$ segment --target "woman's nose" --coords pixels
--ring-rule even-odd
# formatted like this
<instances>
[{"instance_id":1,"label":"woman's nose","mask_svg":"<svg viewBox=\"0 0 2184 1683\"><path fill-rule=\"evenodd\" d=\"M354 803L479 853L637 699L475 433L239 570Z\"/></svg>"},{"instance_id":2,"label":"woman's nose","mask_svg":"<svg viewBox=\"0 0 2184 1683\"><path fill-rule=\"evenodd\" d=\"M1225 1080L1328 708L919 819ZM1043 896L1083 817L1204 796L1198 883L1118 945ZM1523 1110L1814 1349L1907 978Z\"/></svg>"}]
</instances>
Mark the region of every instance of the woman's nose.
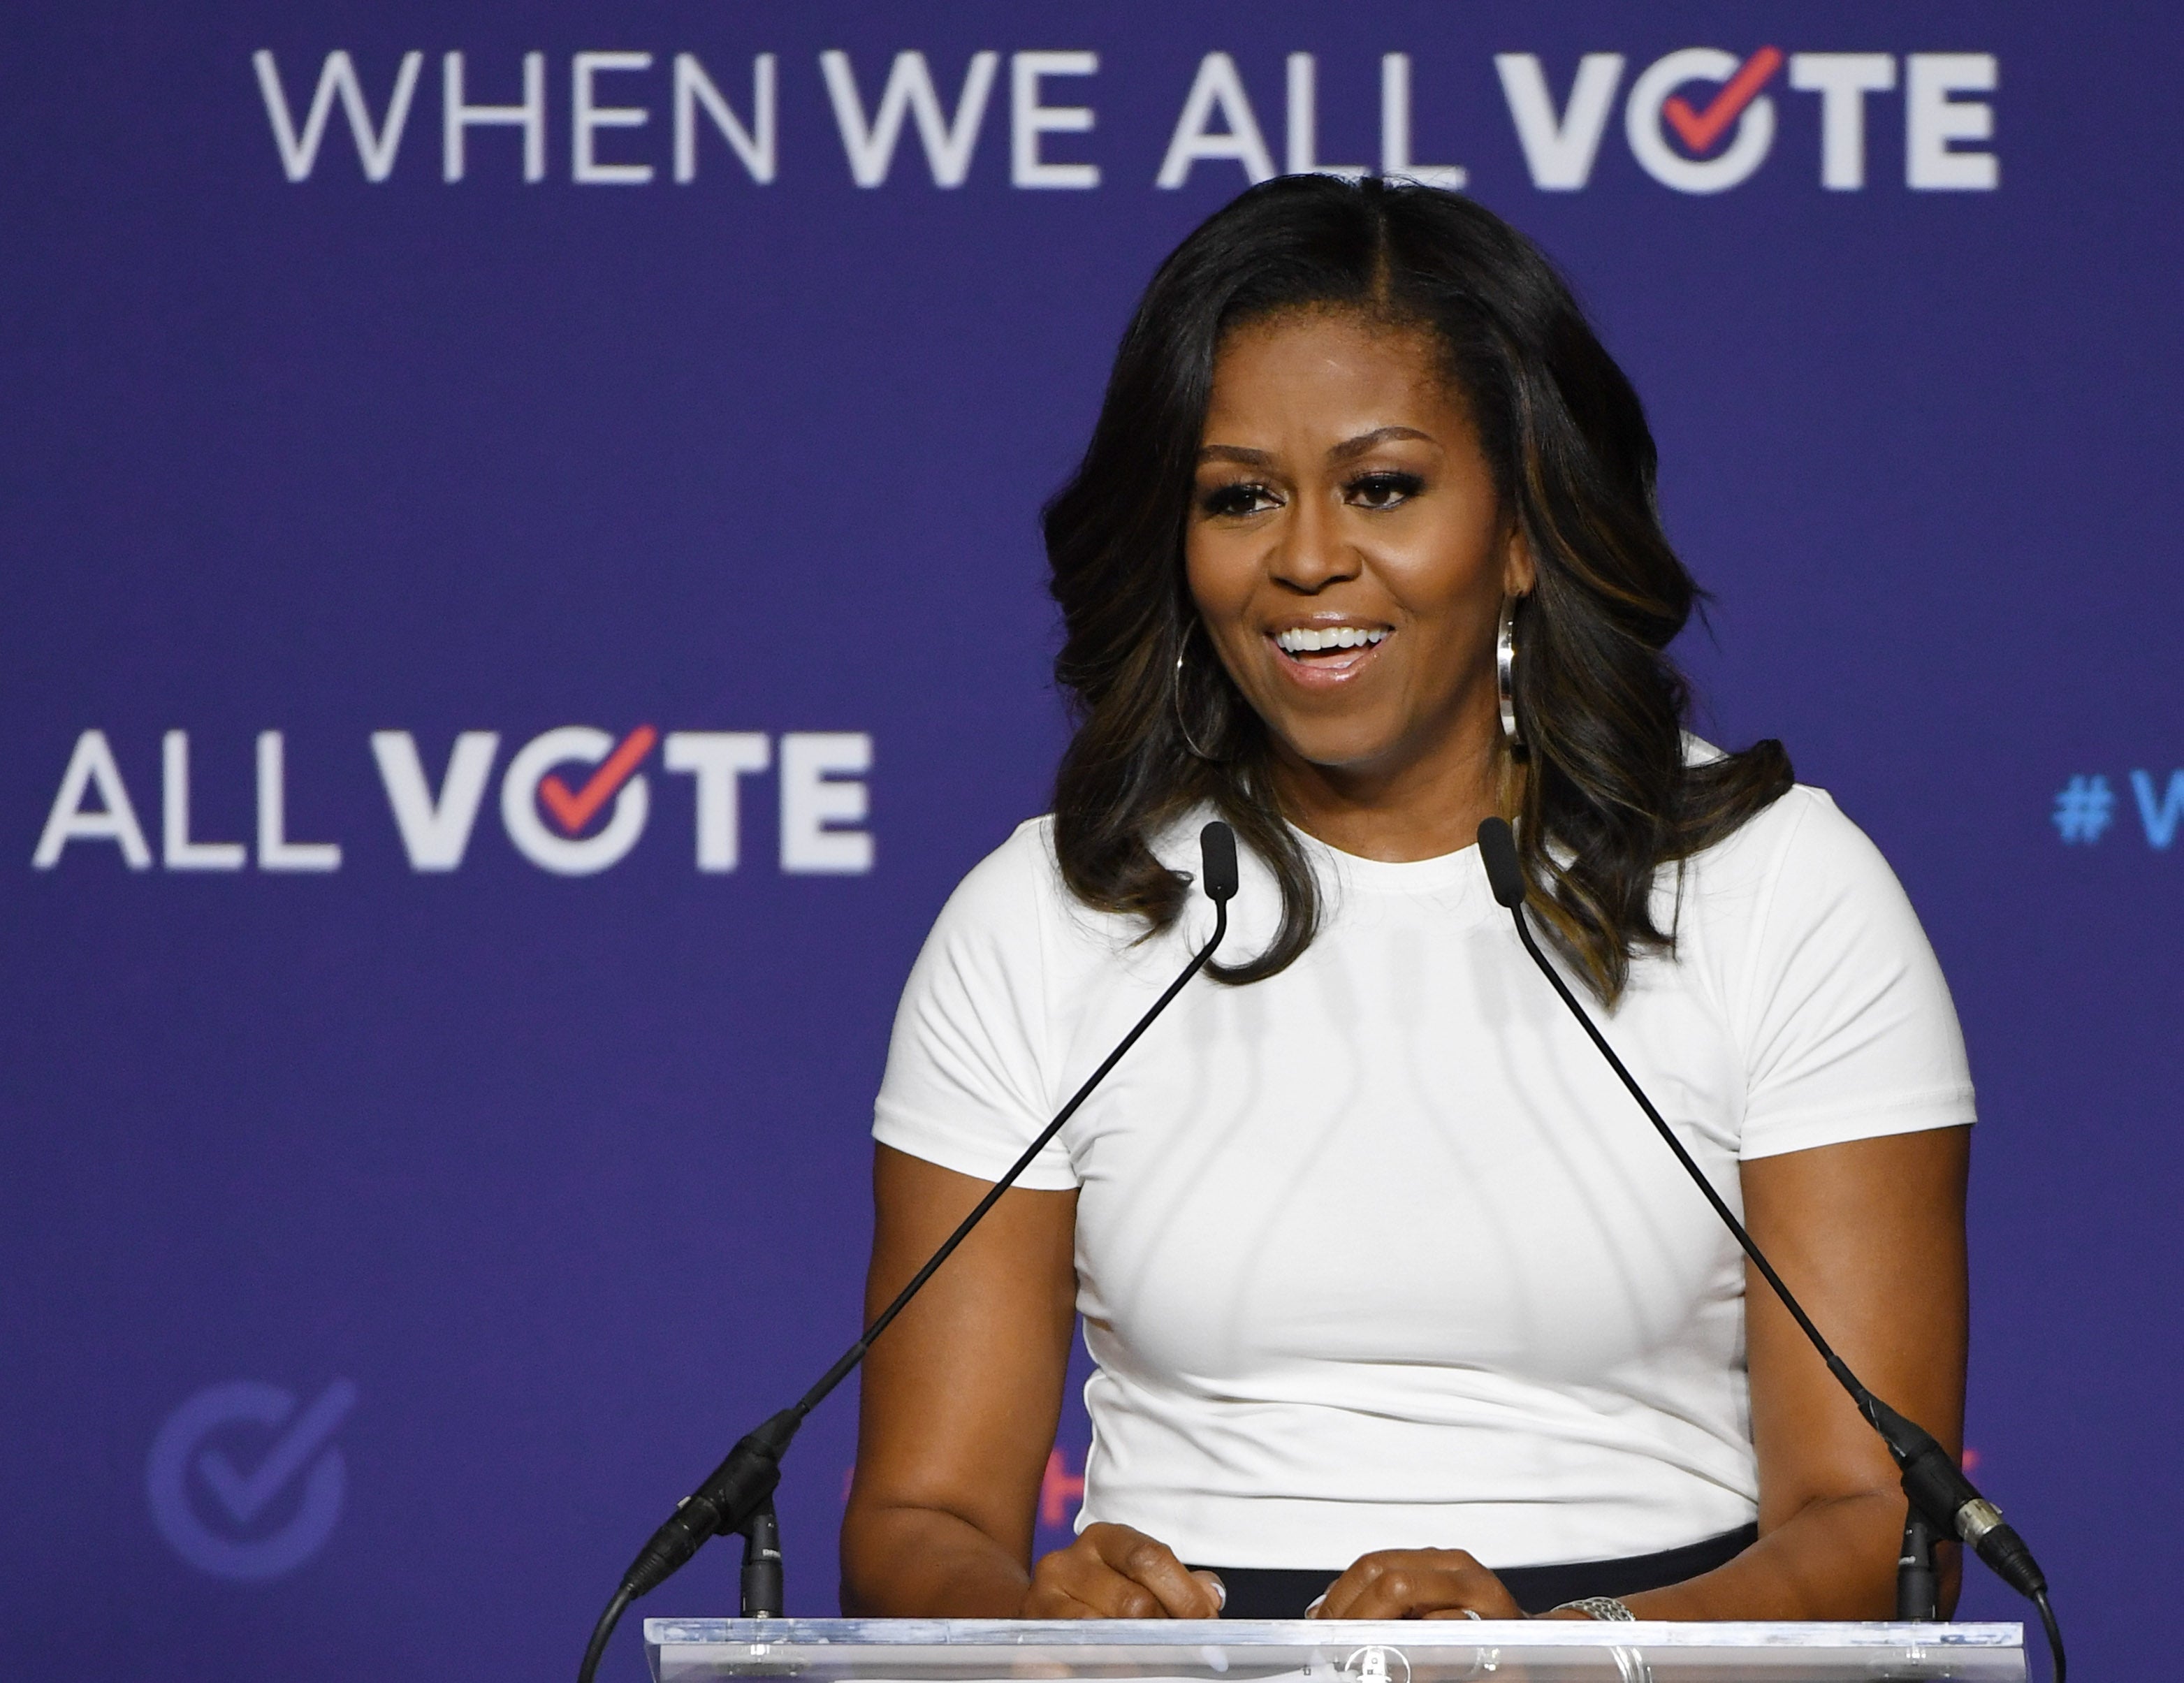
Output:
<instances>
[{"instance_id":1,"label":"woman's nose","mask_svg":"<svg viewBox=\"0 0 2184 1683\"><path fill-rule=\"evenodd\" d=\"M1305 594L1315 594L1334 583L1356 576L1359 565L1354 549L1345 541L1339 505L1330 507L1326 499L1305 493L1293 501L1269 559L1270 572L1276 580Z\"/></svg>"}]
</instances>

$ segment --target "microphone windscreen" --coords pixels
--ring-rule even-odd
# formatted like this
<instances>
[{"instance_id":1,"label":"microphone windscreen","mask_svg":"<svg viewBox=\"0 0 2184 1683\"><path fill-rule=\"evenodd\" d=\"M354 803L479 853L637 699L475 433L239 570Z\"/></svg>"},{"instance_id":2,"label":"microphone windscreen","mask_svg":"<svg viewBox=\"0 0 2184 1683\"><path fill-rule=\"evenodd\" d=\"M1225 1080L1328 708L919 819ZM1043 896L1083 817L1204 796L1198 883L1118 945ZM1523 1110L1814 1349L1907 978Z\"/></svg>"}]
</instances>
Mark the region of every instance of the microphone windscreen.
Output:
<instances>
[{"instance_id":1,"label":"microphone windscreen","mask_svg":"<svg viewBox=\"0 0 2184 1683\"><path fill-rule=\"evenodd\" d=\"M1483 821L1478 831L1478 843L1495 899L1505 908L1515 909L1525 901L1526 884L1511 826L1499 816Z\"/></svg>"},{"instance_id":2,"label":"microphone windscreen","mask_svg":"<svg viewBox=\"0 0 2184 1683\"><path fill-rule=\"evenodd\" d=\"M1236 894L1240 883L1235 839L1232 829L1226 822L1217 820L1208 822L1201 832L1201 883L1206 895L1216 902L1226 902Z\"/></svg>"}]
</instances>

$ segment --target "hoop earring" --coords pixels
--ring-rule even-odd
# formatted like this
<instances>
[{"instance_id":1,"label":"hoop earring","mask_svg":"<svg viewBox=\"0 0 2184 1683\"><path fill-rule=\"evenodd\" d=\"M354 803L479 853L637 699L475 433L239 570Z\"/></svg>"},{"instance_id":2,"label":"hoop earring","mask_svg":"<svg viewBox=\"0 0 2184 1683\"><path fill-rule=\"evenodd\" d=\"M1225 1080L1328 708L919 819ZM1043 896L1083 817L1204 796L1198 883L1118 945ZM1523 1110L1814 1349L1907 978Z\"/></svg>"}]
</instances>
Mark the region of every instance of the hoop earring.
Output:
<instances>
[{"instance_id":1,"label":"hoop earring","mask_svg":"<svg viewBox=\"0 0 2184 1683\"><path fill-rule=\"evenodd\" d=\"M1184 711L1182 694L1184 666L1192 632L1197 627L1195 620L1186 628L1173 672L1171 687L1172 706L1179 733L1187 750L1193 756L1208 763L1221 763L1221 757L1201 748L1193 736Z\"/></svg>"},{"instance_id":2,"label":"hoop earring","mask_svg":"<svg viewBox=\"0 0 2184 1683\"><path fill-rule=\"evenodd\" d=\"M1506 597L1501 610L1496 646L1496 667L1500 725L1505 740L1513 755L1523 752L1524 745L1518 721L1515 700L1515 667L1517 651L1514 627L1517 605L1522 596Z\"/></svg>"}]
</instances>

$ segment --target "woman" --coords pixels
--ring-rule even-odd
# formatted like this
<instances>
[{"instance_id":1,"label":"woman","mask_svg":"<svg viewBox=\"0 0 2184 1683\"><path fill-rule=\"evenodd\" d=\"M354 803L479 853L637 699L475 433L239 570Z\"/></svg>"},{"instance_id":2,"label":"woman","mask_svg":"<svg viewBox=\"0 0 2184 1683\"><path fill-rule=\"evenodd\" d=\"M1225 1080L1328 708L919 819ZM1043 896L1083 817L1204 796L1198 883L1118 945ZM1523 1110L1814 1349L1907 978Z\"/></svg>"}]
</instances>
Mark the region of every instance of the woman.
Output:
<instances>
[{"instance_id":1,"label":"woman","mask_svg":"<svg viewBox=\"0 0 2184 1683\"><path fill-rule=\"evenodd\" d=\"M1696 594L1657 521L1654 448L1635 395L1541 256L1475 203L1414 185L1299 176L1252 190L1196 231L1162 267L1126 336L1087 458L1045 520L1066 641L1056 670L1079 710L1054 806L973 871L944 911L908 984L878 1107L873 1306L888 1300L1207 934L1209 910L1188 883L1198 824L1225 817L1248 853L1219 983L1187 990L871 1355L843 1552L847 1611L1005 1617L1406 1616L1841 1619L1886 1617L1904 1509L1889 1459L1523 954L1468 844L1485 816L1509 816L1558 961L1597 999L1611 1039L1830 1337L1869 1385L1957 1447L1966 1321L1963 1218L1971 1091L1947 990L1903 894L1871 844L1768 743L1725 755L1681 733L1686 693L1666 653ZM1033 1516L1078 1312L1097 1366L1080 1535L1034 1564Z\"/></svg>"}]
</instances>

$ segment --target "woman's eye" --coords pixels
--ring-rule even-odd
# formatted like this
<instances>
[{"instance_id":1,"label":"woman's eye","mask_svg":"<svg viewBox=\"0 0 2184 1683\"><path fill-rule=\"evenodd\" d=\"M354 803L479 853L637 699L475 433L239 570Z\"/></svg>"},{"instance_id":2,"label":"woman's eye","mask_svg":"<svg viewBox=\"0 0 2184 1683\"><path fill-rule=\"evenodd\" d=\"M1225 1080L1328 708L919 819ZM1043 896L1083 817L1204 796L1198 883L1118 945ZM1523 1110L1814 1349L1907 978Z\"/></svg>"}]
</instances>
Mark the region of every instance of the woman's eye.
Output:
<instances>
[{"instance_id":1,"label":"woman's eye","mask_svg":"<svg viewBox=\"0 0 2184 1683\"><path fill-rule=\"evenodd\" d=\"M1270 488L1262 483L1247 482L1226 484L1211 489L1201 496L1201 510L1211 518L1252 515L1277 505L1277 500Z\"/></svg>"},{"instance_id":2,"label":"woman's eye","mask_svg":"<svg viewBox=\"0 0 2184 1683\"><path fill-rule=\"evenodd\" d=\"M1400 505L1423 489L1423 479L1416 474L1390 471L1362 475L1346 488L1350 501L1369 509L1387 509Z\"/></svg>"}]
</instances>

